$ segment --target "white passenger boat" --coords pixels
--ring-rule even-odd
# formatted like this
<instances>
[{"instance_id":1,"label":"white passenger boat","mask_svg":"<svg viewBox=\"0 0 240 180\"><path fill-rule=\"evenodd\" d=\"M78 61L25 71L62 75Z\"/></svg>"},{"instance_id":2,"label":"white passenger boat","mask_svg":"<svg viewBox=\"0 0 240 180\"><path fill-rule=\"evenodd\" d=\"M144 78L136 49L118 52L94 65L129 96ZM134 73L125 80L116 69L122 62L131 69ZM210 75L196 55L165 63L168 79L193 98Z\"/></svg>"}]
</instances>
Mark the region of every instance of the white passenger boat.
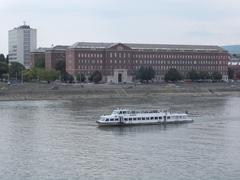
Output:
<instances>
[{"instance_id":1,"label":"white passenger boat","mask_svg":"<svg viewBox=\"0 0 240 180\"><path fill-rule=\"evenodd\" d=\"M117 109L113 111L111 115L105 115L101 116L97 123L102 126L109 126L130 125L134 125L153 124L159 124L176 123L180 123L193 122L193 119L189 117L187 113L175 113L165 110L137 110L121 109Z\"/></svg>"}]
</instances>

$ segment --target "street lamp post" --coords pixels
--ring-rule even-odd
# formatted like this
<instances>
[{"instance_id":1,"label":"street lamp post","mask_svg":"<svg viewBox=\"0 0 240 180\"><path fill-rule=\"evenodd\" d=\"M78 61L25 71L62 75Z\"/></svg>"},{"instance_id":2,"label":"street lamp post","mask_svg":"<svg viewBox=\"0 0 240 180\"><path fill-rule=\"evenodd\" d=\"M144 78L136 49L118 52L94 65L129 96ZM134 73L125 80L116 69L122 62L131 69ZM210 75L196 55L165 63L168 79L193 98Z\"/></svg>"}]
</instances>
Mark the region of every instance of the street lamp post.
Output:
<instances>
[{"instance_id":1,"label":"street lamp post","mask_svg":"<svg viewBox=\"0 0 240 180\"><path fill-rule=\"evenodd\" d=\"M23 85L23 67L21 70L21 82Z\"/></svg>"}]
</instances>

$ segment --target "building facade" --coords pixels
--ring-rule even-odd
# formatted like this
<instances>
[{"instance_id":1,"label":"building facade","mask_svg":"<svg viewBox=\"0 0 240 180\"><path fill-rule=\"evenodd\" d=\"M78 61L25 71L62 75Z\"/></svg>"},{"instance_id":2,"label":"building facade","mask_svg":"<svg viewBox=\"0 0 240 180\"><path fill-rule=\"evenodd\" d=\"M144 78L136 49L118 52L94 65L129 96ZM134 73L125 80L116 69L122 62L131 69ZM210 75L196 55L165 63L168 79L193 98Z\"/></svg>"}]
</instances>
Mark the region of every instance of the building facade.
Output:
<instances>
[{"instance_id":1,"label":"building facade","mask_svg":"<svg viewBox=\"0 0 240 180\"><path fill-rule=\"evenodd\" d=\"M44 65L45 63L45 57L46 51L50 49L51 48L39 48L35 50L30 52L31 56L31 62L30 66L31 68L35 67L36 64L39 64L39 61L44 61Z\"/></svg>"},{"instance_id":2,"label":"building facade","mask_svg":"<svg viewBox=\"0 0 240 180\"><path fill-rule=\"evenodd\" d=\"M230 58L228 52L217 46L179 45L149 44L138 44L106 43L97 43L79 42L69 47L66 51L66 71L74 76L82 72L85 76L89 76L96 70L100 71L104 77L103 81L116 83L129 82L133 80L137 72L141 66L149 67L152 66L156 74L154 81L162 81L165 75L169 69L174 68L178 70L182 75L186 76L187 73L192 70L201 71L206 71L210 73L217 71L223 75L223 79L227 81L228 75L228 62Z\"/></svg>"},{"instance_id":3,"label":"building facade","mask_svg":"<svg viewBox=\"0 0 240 180\"><path fill-rule=\"evenodd\" d=\"M230 67L233 71L233 79L238 80L240 80L240 55L236 56L232 56L228 64L229 65L229 69Z\"/></svg>"},{"instance_id":4,"label":"building facade","mask_svg":"<svg viewBox=\"0 0 240 180\"><path fill-rule=\"evenodd\" d=\"M66 62L66 49L70 46L66 46L58 45L60 46L55 46L47 50L46 49L45 56L45 67L47 70L56 69L56 64L58 61L62 61Z\"/></svg>"},{"instance_id":5,"label":"building facade","mask_svg":"<svg viewBox=\"0 0 240 180\"><path fill-rule=\"evenodd\" d=\"M8 31L8 45L9 61L12 62L18 62L22 64L26 67L30 67L31 63L31 57L30 52L36 49L37 47L37 30L35 29L29 28L31 27L27 25L23 25Z\"/></svg>"}]
</instances>

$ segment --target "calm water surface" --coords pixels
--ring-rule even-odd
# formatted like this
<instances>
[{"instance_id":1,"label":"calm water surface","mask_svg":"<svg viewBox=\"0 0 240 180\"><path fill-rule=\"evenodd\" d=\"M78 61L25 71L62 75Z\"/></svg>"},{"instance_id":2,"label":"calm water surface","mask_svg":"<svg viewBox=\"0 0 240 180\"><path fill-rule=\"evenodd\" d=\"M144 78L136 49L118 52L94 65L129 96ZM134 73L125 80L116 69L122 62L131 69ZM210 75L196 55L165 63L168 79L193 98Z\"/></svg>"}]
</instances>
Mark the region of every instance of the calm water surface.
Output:
<instances>
[{"instance_id":1,"label":"calm water surface","mask_svg":"<svg viewBox=\"0 0 240 180\"><path fill-rule=\"evenodd\" d=\"M152 98L117 100L118 99L98 100L52 101L22 101L0 102L0 179L120 179L132 179L193 180L197 179L206 180L240 180L240 97L231 97L161 97ZM95 122L101 114L110 113L112 109L120 106L136 108L157 108L170 107L178 112L188 110L201 116L196 118L194 123L181 125L120 127L110 128L98 128Z\"/></svg>"}]
</instances>

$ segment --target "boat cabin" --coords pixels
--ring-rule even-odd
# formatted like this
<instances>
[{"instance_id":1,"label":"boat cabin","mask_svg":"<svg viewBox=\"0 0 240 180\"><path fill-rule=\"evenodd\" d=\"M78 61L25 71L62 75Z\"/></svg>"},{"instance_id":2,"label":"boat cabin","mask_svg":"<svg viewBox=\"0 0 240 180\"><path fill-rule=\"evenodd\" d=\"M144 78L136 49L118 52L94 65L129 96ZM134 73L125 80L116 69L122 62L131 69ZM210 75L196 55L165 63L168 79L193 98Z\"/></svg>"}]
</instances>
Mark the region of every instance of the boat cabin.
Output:
<instances>
[{"instance_id":1,"label":"boat cabin","mask_svg":"<svg viewBox=\"0 0 240 180\"><path fill-rule=\"evenodd\" d=\"M112 113L112 115L121 115L128 114L131 112L129 110L123 109L116 109L118 110L114 110Z\"/></svg>"}]
</instances>

